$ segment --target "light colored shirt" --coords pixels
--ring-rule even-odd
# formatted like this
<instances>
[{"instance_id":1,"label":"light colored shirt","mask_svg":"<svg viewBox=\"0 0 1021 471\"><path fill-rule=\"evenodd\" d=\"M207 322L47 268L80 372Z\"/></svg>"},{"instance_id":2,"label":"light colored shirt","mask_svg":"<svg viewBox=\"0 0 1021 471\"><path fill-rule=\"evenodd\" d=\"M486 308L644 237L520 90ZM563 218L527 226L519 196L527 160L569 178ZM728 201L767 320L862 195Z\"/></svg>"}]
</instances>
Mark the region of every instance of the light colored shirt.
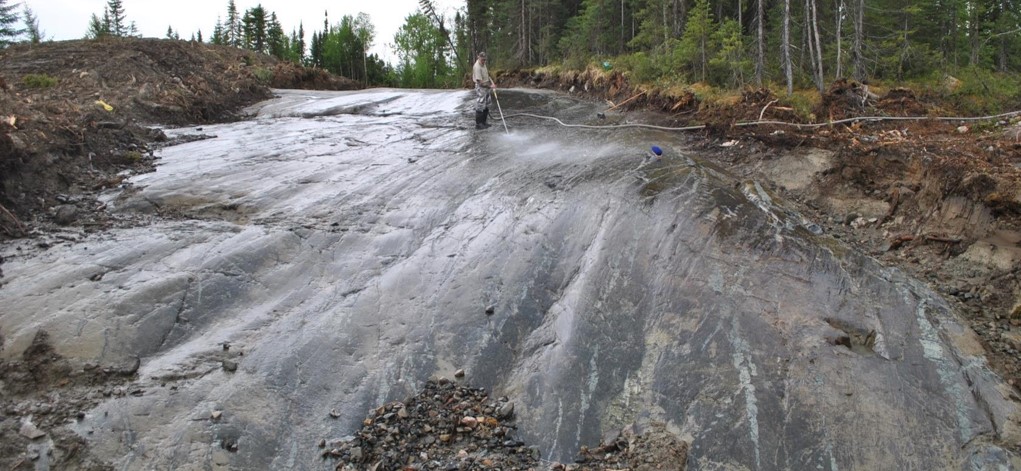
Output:
<instances>
[{"instance_id":1,"label":"light colored shirt","mask_svg":"<svg viewBox=\"0 0 1021 471\"><path fill-rule=\"evenodd\" d=\"M489 75L488 68L477 60L473 67L473 81L476 83L481 83L482 86L487 87L491 85L491 79Z\"/></svg>"}]
</instances>

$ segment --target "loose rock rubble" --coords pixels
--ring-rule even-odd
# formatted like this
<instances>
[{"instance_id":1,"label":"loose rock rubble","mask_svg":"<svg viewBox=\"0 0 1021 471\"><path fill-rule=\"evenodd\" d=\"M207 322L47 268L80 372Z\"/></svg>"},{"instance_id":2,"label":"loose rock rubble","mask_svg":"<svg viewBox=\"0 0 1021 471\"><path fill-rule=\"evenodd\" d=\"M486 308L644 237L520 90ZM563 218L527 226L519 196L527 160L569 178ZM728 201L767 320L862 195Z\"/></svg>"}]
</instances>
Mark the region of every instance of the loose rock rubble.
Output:
<instances>
[{"instance_id":1,"label":"loose rock rubble","mask_svg":"<svg viewBox=\"0 0 1021 471\"><path fill-rule=\"evenodd\" d=\"M505 397L492 401L485 390L455 385L447 379L428 381L420 394L403 402L392 402L372 410L355 436L337 440L321 441L324 458L337 460L337 470L470 470L493 469L518 470L539 469L538 450L514 438L515 426L513 422L514 404Z\"/></svg>"},{"instance_id":2,"label":"loose rock rubble","mask_svg":"<svg viewBox=\"0 0 1021 471\"><path fill-rule=\"evenodd\" d=\"M428 381L418 395L402 402L392 402L371 410L363 422L363 427L353 436L319 441L323 459L335 461L337 470L403 471L420 470L462 471L467 470L561 470L565 471L610 470L683 470L687 456L688 444L678 439L661 424L652 424L641 428L633 426L606 435L598 448L582 447L575 463L563 464L541 460L538 447L530 446L515 438L514 403L507 398L491 399L485 389L460 386L446 379Z\"/></svg>"}]
</instances>

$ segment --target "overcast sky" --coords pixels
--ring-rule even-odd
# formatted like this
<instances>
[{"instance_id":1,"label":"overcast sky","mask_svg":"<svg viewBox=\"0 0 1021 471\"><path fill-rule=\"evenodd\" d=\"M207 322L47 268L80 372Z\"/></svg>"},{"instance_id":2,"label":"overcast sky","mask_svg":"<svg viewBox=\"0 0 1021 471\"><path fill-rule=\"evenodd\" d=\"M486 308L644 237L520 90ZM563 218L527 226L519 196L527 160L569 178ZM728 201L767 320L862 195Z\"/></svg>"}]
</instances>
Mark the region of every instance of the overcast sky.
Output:
<instances>
[{"instance_id":1,"label":"overcast sky","mask_svg":"<svg viewBox=\"0 0 1021 471\"><path fill-rule=\"evenodd\" d=\"M240 16L246 10L260 4L269 12L274 12L288 36L302 22L305 28L307 43L314 29L320 32L323 28L324 12L329 12L330 24L335 24L345 15L355 16L361 12L368 13L377 31L372 50L387 59L393 58L389 47L398 28L404 24L404 19L417 10L419 4L417 0L234 0ZM225 22L228 0L122 0L128 23L134 22L143 36L164 38L169 25L183 38L187 39L200 29L206 42L210 39L218 17ZM45 37L56 40L79 39L85 36L91 15L101 16L108 0L22 0L37 16ZM455 9L464 7L465 0L433 0L438 12L452 19ZM16 5L18 0L7 2Z\"/></svg>"}]
</instances>

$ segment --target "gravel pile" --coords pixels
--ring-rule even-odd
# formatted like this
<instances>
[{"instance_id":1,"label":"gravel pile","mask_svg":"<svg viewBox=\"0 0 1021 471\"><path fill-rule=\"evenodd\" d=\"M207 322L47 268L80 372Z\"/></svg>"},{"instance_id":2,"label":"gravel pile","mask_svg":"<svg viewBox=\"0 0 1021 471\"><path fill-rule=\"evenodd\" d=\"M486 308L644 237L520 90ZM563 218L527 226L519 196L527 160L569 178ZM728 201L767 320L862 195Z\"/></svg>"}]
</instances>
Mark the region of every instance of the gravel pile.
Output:
<instances>
[{"instance_id":1,"label":"gravel pile","mask_svg":"<svg viewBox=\"0 0 1021 471\"><path fill-rule=\"evenodd\" d=\"M484 389L461 386L444 379L427 382L418 395L402 402L392 402L372 410L363 422L363 426L355 435L334 440L322 439L319 444L324 459L334 461L337 470L400 471L423 470L461 471L466 470L566 470L576 471L599 470L684 470L689 444L679 440L661 424L652 424L641 427L631 426L605 435L599 447L582 447L574 463L564 464L541 460L538 447L530 446L515 438L514 403L503 397L493 400Z\"/></svg>"}]
</instances>

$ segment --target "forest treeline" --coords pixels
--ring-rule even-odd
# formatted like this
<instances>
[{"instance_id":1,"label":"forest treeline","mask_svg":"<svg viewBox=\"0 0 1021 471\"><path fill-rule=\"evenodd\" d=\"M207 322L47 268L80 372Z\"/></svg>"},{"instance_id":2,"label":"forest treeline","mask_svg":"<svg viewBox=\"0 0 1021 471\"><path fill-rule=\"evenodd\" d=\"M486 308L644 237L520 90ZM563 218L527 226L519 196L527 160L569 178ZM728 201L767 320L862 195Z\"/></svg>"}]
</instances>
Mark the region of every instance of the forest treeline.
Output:
<instances>
[{"instance_id":1,"label":"forest treeline","mask_svg":"<svg viewBox=\"0 0 1021 471\"><path fill-rule=\"evenodd\" d=\"M593 66L624 71L634 83L699 83L722 88L771 85L784 89L823 89L836 78L892 82L942 82L950 76L974 77L987 93L1018 97L1017 72L1021 71L1021 0L468 0L452 16L439 14L431 0L420 0L420 8L406 17L403 25L393 38L382 38L395 51L396 63L390 64L368 51L379 39L368 15L346 15L332 21L328 13L306 41L306 25L300 24L286 32L274 13L258 5L242 10L231 0L208 38L198 31L190 39L251 49L339 74L372 85L412 87L455 87L463 84L476 51L488 51L492 68L503 69L553 67L577 69ZM92 15L88 38L136 34L133 24L127 23L121 0L109 0L102 16ZM8 0L0 0L0 26L9 14ZM181 39L171 26L166 37Z\"/></svg>"},{"instance_id":2,"label":"forest treeline","mask_svg":"<svg viewBox=\"0 0 1021 471\"><path fill-rule=\"evenodd\" d=\"M467 0L467 10L474 46L488 48L513 66L539 66L554 63L577 67L601 58L632 71L641 81L676 75L690 82L706 82L720 86L760 85L766 80L800 87L811 86L821 89L834 78L904 81L969 68L1000 72L1021 71L1021 5L1015 0L585 0L568 1L538 0Z\"/></svg>"}]
</instances>

